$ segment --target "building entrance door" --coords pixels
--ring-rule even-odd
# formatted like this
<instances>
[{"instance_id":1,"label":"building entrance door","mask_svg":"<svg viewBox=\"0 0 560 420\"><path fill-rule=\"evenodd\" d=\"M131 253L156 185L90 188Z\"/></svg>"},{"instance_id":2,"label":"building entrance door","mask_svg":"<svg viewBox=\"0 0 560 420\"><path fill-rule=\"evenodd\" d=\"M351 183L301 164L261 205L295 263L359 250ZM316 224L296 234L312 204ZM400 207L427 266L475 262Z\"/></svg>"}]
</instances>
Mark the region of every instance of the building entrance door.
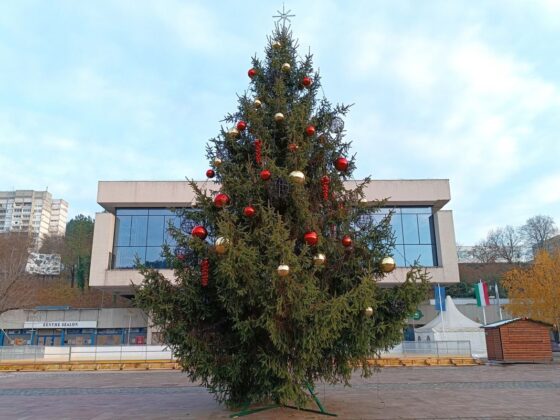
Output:
<instances>
[{"instance_id":1,"label":"building entrance door","mask_svg":"<svg viewBox=\"0 0 560 420\"><path fill-rule=\"evenodd\" d=\"M38 345L49 346L60 345L60 340L61 336L59 335L47 335L43 336L38 336L38 337L37 341Z\"/></svg>"}]
</instances>

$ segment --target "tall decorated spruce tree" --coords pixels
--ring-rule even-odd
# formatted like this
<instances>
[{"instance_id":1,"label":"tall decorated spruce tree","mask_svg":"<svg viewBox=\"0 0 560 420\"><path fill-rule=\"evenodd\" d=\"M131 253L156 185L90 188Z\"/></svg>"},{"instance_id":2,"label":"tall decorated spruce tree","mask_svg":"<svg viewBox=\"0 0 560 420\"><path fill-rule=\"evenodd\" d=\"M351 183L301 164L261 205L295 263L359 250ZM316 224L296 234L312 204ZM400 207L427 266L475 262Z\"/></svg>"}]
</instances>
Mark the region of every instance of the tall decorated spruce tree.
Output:
<instances>
[{"instance_id":1,"label":"tall decorated spruce tree","mask_svg":"<svg viewBox=\"0 0 560 420\"><path fill-rule=\"evenodd\" d=\"M425 296L425 273L413 267L402 285L390 288L379 287L379 280L395 267L392 259L393 239L389 217L374 216L383 202L366 202L364 194L368 181L350 181L356 162L349 155L349 143L344 141L343 118L350 107L332 104L322 96L319 73L313 70L311 54L300 59L290 28L278 24L266 45L264 61L253 57L248 91L240 97L237 110L225 117L226 127L207 145L207 156L211 163L206 182L189 182L196 195L196 208L179 209L182 225L171 229L176 245L166 248L167 257L174 270L176 281L168 281L156 270L141 268L145 280L137 290L136 302L149 313L186 372L213 392L218 400L232 405L270 401L284 404L291 402L303 407L308 397L307 390L317 381L347 383L353 370L361 367L366 375L371 374L367 359L401 341L404 322Z\"/></svg>"}]
</instances>

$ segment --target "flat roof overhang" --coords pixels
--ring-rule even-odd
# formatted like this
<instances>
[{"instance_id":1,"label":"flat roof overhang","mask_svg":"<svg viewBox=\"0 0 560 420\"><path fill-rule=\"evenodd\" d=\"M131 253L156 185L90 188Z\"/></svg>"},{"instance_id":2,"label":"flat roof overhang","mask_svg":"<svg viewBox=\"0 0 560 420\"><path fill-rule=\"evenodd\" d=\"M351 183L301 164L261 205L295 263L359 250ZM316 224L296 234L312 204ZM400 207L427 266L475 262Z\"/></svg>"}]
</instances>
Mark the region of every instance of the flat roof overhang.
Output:
<instances>
[{"instance_id":1,"label":"flat roof overhang","mask_svg":"<svg viewBox=\"0 0 560 420\"><path fill-rule=\"evenodd\" d=\"M170 208L189 207L195 198L194 192L187 181L99 181L97 200L98 204L110 213L114 213L116 208L145 207L163 207ZM387 199L388 205L401 206L431 206L437 212L450 200L449 179L417 179L415 180L372 180L364 189L367 200L371 201ZM218 191L220 186L212 181L196 181L200 188L209 192ZM360 181L346 181L346 186L350 189L355 187Z\"/></svg>"}]
</instances>

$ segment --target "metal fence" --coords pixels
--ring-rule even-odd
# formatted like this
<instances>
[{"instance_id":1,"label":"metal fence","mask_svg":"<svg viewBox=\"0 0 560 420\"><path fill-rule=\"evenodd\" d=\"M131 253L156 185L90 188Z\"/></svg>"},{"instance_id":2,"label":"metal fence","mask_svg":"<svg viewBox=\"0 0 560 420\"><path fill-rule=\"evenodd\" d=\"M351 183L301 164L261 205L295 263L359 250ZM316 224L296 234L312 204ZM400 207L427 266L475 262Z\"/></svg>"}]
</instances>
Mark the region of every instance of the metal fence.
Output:
<instances>
[{"instance_id":1,"label":"metal fence","mask_svg":"<svg viewBox=\"0 0 560 420\"><path fill-rule=\"evenodd\" d=\"M164 360L175 361L172 353L168 347L155 345L150 346L146 345L132 345L128 346L8 346L0 347L0 363L5 363L22 361L45 362L99 361L143 361Z\"/></svg>"},{"instance_id":2,"label":"metal fence","mask_svg":"<svg viewBox=\"0 0 560 420\"><path fill-rule=\"evenodd\" d=\"M0 347L0 363L5 363L22 361L45 362L101 361L143 361L166 360L171 361L175 360L171 351L168 347L159 345L130 345L128 346L6 346ZM471 356L471 341L425 341L421 342L411 341L404 341L381 356Z\"/></svg>"},{"instance_id":3,"label":"metal fence","mask_svg":"<svg viewBox=\"0 0 560 420\"><path fill-rule=\"evenodd\" d=\"M470 341L466 340L464 341L405 341L388 351L388 355L417 356L472 356Z\"/></svg>"}]
</instances>

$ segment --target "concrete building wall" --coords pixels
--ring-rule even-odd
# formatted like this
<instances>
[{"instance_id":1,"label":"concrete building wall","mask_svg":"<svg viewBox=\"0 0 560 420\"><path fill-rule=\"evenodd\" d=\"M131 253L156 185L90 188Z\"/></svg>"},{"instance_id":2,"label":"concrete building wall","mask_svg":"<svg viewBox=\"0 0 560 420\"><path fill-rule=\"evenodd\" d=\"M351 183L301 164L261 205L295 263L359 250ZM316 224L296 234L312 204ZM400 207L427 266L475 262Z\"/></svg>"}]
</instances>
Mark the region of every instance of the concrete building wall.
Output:
<instances>
[{"instance_id":1,"label":"concrete building wall","mask_svg":"<svg viewBox=\"0 0 560 420\"><path fill-rule=\"evenodd\" d=\"M115 230L115 212L117 208L174 208L190 207L196 196L186 181L100 181L98 188L98 202L107 212L96 214L89 285L125 295L132 293L131 284L139 284L142 280L141 275L134 269L111 269L111 263ZM387 206L429 206L433 208L433 217L437 251L437 266L428 269L432 282L445 283L459 283L459 277L452 212L441 208L451 199L448 180L377 180L371 182L365 190L367 200L371 201L387 199ZM383 279L382 283L388 285L402 283L405 279L408 268L400 267ZM213 182L199 182L197 186L210 192L219 190L219 185ZM173 270L159 270L169 279L173 278ZM347 187L352 188L357 181L348 181Z\"/></svg>"},{"instance_id":2,"label":"concrete building wall","mask_svg":"<svg viewBox=\"0 0 560 420\"><path fill-rule=\"evenodd\" d=\"M141 310L137 308L100 308L98 309L80 309L52 310L30 309L19 309L7 311L0 315L0 327L6 330L11 329L24 329L24 322L46 322L69 321L97 321L97 328L139 328L146 328L148 319L145 313Z\"/></svg>"},{"instance_id":3,"label":"concrete building wall","mask_svg":"<svg viewBox=\"0 0 560 420\"><path fill-rule=\"evenodd\" d=\"M51 215L49 223L49 235L53 235L64 236L65 234L68 216L68 203L64 200L60 199L56 199L52 201L51 210Z\"/></svg>"}]
</instances>

